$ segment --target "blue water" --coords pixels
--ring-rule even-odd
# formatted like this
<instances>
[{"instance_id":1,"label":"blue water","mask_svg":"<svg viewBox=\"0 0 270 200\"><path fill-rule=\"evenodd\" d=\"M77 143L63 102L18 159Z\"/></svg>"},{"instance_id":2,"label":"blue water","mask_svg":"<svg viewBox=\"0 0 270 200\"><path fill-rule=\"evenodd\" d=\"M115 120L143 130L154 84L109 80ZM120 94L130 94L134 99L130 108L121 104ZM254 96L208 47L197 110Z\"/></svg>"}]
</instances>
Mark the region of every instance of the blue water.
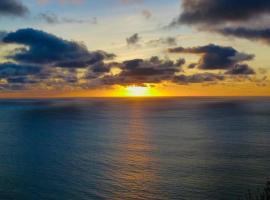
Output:
<instances>
[{"instance_id":1,"label":"blue water","mask_svg":"<svg viewBox=\"0 0 270 200\"><path fill-rule=\"evenodd\" d=\"M159 98L155 99L92 99L70 100L0 100L0 200L97 200L101 199L116 200L164 200L184 199L191 200L220 200L237 199L246 193L248 189L255 190L264 185L270 175L270 99L264 98L244 98L240 99L226 98Z\"/></svg>"}]
</instances>

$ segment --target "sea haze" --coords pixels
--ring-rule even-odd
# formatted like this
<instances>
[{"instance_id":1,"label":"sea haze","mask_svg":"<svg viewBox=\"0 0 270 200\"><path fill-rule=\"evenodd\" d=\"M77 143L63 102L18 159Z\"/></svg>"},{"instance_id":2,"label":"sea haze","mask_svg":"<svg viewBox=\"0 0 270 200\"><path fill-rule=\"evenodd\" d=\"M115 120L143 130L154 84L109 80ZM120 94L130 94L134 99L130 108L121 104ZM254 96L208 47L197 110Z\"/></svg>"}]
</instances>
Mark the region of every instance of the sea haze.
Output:
<instances>
[{"instance_id":1,"label":"sea haze","mask_svg":"<svg viewBox=\"0 0 270 200\"><path fill-rule=\"evenodd\" d=\"M131 199L146 200L173 199L194 200L220 200L237 199L246 193L248 189L255 190L263 186L270 174L270 98L151 98L147 99L139 98L110 99L29 100L0 100L0 200L93 200L106 199L127 200Z\"/></svg>"}]
</instances>

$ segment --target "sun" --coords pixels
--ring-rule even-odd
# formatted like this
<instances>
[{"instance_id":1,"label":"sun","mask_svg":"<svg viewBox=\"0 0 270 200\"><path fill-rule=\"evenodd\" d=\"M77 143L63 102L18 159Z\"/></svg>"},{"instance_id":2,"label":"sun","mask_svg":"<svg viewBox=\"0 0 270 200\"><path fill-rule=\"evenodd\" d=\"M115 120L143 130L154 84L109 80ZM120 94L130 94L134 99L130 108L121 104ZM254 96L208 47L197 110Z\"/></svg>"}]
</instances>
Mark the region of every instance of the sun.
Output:
<instances>
[{"instance_id":1,"label":"sun","mask_svg":"<svg viewBox=\"0 0 270 200\"><path fill-rule=\"evenodd\" d=\"M136 97L151 96L151 94L152 96L151 91L149 87L137 86L129 86L127 87L126 88L126 94L127 96Z\"/></svg>"},{"instance_id":2,"label":"sun","mask_svg":"<svg viewBox=\"0 0 270 200\"><path fill-rule=\"evenodd\" d=\"M136 85L120 86L116 86L112 92L112 96L119 97L156 97L163 96L161 92L159 90L155 85L146 85L146 84L142 86L140 85Z\"/></svg>"}]
</instances>

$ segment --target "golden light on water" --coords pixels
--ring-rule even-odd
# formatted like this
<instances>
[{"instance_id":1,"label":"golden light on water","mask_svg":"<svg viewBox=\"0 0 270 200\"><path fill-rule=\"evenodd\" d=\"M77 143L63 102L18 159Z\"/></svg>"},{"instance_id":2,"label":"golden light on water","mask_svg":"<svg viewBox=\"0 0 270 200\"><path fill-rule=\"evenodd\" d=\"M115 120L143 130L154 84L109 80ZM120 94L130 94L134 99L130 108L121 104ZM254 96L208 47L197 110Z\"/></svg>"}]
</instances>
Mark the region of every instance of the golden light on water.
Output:
<instances>
[{"instance_id":1,"label":"golden light on water","mask_svg":"<svg viewBox=\"0 0 270 200\"><path fill-rule=\"evenodd\" d=\"M130 117L120 133L121 136L119 144L117 146L118 150L114 155L115 163L117 163L117 168L116 168L110 172L113 173L108 176L121 188L127 188L127 191L115 192L114 191L112 200L129 199L143 199L140 197L144 197L146 199L155 199L156 189L155 185L160 181L155 167L156 159L150 152L156 151L156 148L151 141L151 132L148 132L149 128L148 124L145 120L144 103L140 101L140 103L132 103L129 112ZM147 193L145 192L147 189Z\"/></svg>"}]
</instances>

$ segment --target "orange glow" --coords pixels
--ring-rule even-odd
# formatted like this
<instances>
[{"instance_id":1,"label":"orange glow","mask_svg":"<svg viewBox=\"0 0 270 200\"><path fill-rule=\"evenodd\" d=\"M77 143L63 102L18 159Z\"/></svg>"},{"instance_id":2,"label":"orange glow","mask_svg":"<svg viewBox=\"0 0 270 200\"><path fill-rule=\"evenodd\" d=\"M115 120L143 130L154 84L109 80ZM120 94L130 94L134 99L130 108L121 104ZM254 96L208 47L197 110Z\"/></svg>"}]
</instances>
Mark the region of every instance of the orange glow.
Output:
<instances>
[{"instance_id":1,"label":"orange glow","mask_svg":"<svg viewBox=\"0 0 270 200\"><path fill-rule=\"evenodd\" d=\"M150 89L148 87L134 86L130 86L126 88L127 92L127 95L130 96L150 96L151 94Z\"/></svg>"},{"instance_id":2,"label":"orange glow","mask_svg":"<svg viewBox=\"0 0 270 200\"><path fill-rule=\"evenodd\" d=\"M28 91L12 92L0 92L0 98L55 98L70 98L93 97L133 97L131 98L140 97L149 97L188 96L230 96L270 96L270 92L269 88L270 84L270 81L265 81L265 85L264 87L256 85L256 82L252 83L245 82L233 83L234 87L232 87L232 83L228 82L223 84L215 84L211 85L201 84L179 85L172 84L168 83L164 84L146 85L145 87L133 85L124 87L125 86L117 86L106 88L100 88L85 90L68 91L66 90L43 90L36 88ZM139 89L140 95L138 93L135 88L139 87L138 88L142 87L144 89Z\"/></svg>"},{"instance_id":3,"label":"orange glow","mask_svg":"<svg viewBox=\"0 0 270 200\"><path fill-rule=\"evenodd\" d=\"M158 96L160 95L156 89L152 87L148 86L138 86L134 85L132 86L128 86L119 90L119 96L130 97L147 97Z\"/></svg>"}]
</instances>

